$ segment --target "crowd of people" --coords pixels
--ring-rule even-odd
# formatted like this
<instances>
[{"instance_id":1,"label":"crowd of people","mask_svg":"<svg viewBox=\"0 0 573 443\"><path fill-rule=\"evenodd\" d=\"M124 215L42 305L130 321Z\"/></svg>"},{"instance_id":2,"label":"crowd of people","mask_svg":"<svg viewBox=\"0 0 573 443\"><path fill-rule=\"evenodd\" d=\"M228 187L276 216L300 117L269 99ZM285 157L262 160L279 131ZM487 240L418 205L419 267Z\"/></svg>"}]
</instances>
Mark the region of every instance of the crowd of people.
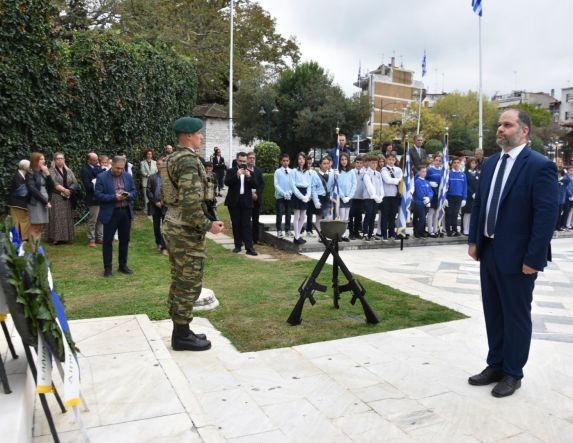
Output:
<instances>
[{"instance_id":1,"label":"crowd of people","mask_svg":"<svg viewBox=\"0 0 573 443\"><path fill-rule=\"evenodd\" d=\"M313 225L320 231L320 221L331 217L334 204L330 197L334 190L334 178L336 177L339 203L338 218L348 223L347 230L341 240L387 241L405 236L395 230L401 199L402 167L396 166L398 157L390 142L383 142L381 151L385 154L356 156L351 164L345 134L338 134L339 162L338 168L332 168L333 158L336 154L334 147L323 157L317 170L312 169L312 159L301 152L297 155L295 167L291 169L289 154L281 154L280 167L274 172L276 227L278 237L292 237L295 244L302 244L306 242L302 235L306 232L306 238L314 238ZM477 148L472 157L460 154L444 160L441 153L427 154L423 146L423 136L416 135L410 154L414 184L410 209L412 217L414 238L436 238L443 235L450 237L468 236L473 202L479 181L481 169L485 161L483 150ZM556 230L573 229L573 165L565 169L559 161L560 214L556 224ZM445 193L445 209L440 230L439 215L439 189L444 173L444 167L448 168L448 183Z\"/></svg>"}]
</instances>

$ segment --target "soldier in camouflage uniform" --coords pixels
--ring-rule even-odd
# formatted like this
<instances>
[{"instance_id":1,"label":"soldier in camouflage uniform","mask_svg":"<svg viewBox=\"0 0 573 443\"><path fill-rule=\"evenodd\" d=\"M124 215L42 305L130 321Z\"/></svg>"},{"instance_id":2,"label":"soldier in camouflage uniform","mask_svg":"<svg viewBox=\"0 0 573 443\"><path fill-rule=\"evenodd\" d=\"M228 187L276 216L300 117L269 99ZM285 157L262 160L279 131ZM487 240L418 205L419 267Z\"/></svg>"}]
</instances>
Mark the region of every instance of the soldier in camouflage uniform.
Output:
<instances>
[{"instance_id":1,"label":"soldier in camouflage uniform","mask_svg":"<svg viewBox=\"0 0 573 443\"><path fill-rule=\"evenodd\" d=\"M178 139L178 146L174 153L168 156L164 161L162 177L162 198L166 199L167 210L163 227L163 233L170 259L172 281L168 301L170 315L174 324L172 339L172 349L198 351L210 349L211 343L204 334L196 334L190 330L189 325L193 318L193 304L201 293L205 257L206 232L219 233L223 228L223 222L210 220L206 215L205 204L207 177L198 153L203 137L200 131L202 124L201 120L189 117L182 117L174 122L173 127Z\"/></svg>"}]
</instances>

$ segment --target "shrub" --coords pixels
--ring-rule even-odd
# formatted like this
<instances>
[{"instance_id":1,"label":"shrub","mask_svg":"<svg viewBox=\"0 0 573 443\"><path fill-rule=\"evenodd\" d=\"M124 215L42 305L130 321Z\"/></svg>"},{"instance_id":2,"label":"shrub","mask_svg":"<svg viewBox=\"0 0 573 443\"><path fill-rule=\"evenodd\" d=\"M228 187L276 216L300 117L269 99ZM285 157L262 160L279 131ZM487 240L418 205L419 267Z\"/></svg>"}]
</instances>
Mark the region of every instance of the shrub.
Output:
<instances>
[{"instance_id":1,"label":"shrub","mask_svg":"<svg viewBox=\"0 0 573 443\"><path fill-rule=\"evenodd\" d=\"M442 142L439 140L435 139L431 139L425 142L424 148L428 154L434 154L437 152L441 152L442 148Z\"/></svg>"},{"instance_id":2,"label":"shrub","mask_svg":"<svg viewBox=\"0 0 573 443\"><path fill-rule=\"evenodd\" d=\"M257 166L265 173L274 173L275 169L279 166L280 154L281 154L280 147L276 143L268 141L264 141L257 144L254 149L257 157Z\"/></svg>"},{"instance_id":3,"label":"shrub","mask_svg":"<svg viewBox=\"0 0 573 443\"><path fill-rule=\"evenodd\" d=\"M264 184L264 188L263 192L261 210L261 214L274 214L275 210L275 199L274 195L275 191L274 186L274 173L264 173L263 176Z\"/></svg>"}]
</instances>

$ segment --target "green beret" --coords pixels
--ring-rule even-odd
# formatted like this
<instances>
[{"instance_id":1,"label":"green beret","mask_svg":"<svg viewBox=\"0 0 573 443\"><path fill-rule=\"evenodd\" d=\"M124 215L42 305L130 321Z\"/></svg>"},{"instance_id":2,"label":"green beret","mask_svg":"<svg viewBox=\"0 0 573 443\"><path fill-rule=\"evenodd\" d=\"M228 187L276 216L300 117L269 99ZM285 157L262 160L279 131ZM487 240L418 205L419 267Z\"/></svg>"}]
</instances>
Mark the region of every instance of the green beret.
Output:
<instances>
[{"instance_id":1,"label":"green beret","mask_svg":"<svg viewBox=\"0 0 573 443\"><path fill-rule=\"evenodd\" d=\"M190 117L182 117L178 119L173 123L173 129L176 134L181 133L195 133L200 130L204 126L201 120L196 118Z\"/></svg>"}]
</instances>

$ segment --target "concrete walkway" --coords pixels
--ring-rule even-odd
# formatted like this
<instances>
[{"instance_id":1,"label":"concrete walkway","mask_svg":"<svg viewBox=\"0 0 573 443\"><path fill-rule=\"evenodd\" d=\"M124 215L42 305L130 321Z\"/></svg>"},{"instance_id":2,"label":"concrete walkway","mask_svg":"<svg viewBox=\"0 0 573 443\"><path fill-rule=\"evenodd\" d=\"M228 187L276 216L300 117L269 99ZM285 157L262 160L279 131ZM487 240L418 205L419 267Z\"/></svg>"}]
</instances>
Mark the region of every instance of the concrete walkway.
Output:
<instances>
[{"instance_id":1,"label":"concrete walkway","mask_svg":"<svg viewBox=\"0 0 573 443\"><path fill-rule=\"evenodd\" d=\"M490 395L491 387L469 387L466 377L484 368L486 341L479 292L478 265L466 256L466 246L458 245L403 250L347 251L340 253L352 272L461 311L470 318L447 323L260 352L240 353L205 319L197 318L193 328L198 332L206 332L214 344L212 350L200 353L177 353L169 350L170 321L154 322L152 329L142 317L122 319L119 324L109 319L77 321L71 327L84 354L81 360L85 383L84 390L93 412L83 414L95 441L116 442L178 441L234 442L479 442L571 442L573 434L573 239L553 240L554 262L538 280L534 297L534 338L522 388L512 397L497 400ZM40 415L36 415L35 441L48 441ZM63 441L77 441L77 432L67 424Z\"/></svg>"}]
</instances>

